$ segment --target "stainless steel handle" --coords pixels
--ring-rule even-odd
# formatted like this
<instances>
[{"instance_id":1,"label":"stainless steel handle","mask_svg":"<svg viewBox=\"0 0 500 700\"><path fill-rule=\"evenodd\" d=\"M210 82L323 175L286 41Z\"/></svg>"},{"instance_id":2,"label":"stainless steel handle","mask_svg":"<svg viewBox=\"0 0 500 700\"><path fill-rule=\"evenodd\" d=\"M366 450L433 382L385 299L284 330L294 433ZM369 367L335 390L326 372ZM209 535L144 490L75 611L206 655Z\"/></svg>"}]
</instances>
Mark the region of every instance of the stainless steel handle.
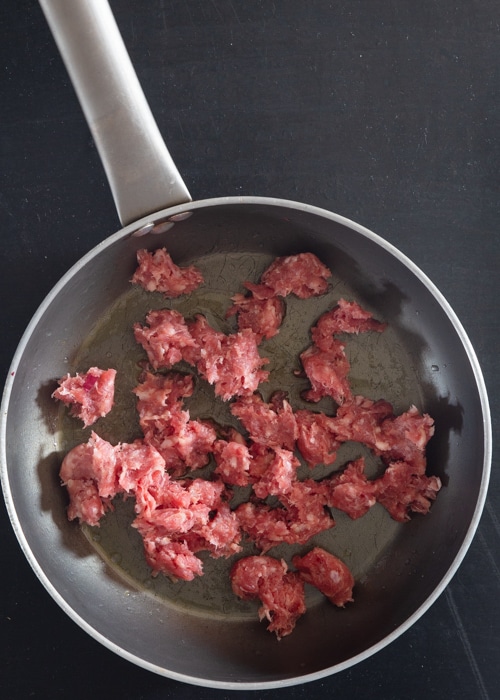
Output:
<instances>
[{"instance_id":1,"label":"stainless steel handle","mask_svg":"<svg viewBox=\"0 0 500 700\"><path fill-rule=\"evenodd\" d=\"M140 85L107 0L39 0L41 6L72 81L101 158L121 222L125 225L166 207L191 201L191 197L166 147Z\"/></svg>"}]
</instances>

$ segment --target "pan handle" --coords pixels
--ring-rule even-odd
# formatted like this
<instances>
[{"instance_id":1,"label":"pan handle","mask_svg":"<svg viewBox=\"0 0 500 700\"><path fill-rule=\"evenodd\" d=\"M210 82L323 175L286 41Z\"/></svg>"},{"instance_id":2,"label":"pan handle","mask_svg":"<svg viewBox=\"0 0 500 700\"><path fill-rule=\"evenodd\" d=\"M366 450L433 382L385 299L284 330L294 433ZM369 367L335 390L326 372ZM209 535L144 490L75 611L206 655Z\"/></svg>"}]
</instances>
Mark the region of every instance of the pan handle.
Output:
<instances>
[{"instance_id":1,"label":"pan handle","mask_svg":"<svg viewBox=\"0 0 500 700\"><path fill-rule=\"evenodd\" d=\"M101 158L122 225L126 225L138 219L170 206L191 201L191 197L166 147L140 85L107 0L39 0L41 6L74 86Z\"/></svg>"}]
</instances>

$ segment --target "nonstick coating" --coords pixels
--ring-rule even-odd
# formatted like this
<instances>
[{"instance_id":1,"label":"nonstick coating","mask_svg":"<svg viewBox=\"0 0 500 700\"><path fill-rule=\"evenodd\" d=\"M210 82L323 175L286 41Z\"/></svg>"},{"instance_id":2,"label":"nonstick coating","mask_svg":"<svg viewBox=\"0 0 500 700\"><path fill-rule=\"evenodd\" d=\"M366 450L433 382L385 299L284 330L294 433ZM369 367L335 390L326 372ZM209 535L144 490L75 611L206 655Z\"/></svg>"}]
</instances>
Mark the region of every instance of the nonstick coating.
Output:
<instances>
[{"instance_id":1,"label":"nonstick coating","mask_svg":"<svg viewBox=\"0 0 500 700\"><path fill-rule=\"evenodd\" d=\"M486 393L473 350L456 317L438 291L408 259L376 235L334 214L293 202L251 197L208 200L170 208L146 219L156 227L142 238L132 235L146 220L127 227L94 249L62 279L37 312L17 351L7 384L2 413L2 477L5 496L15 531L35 572L61 607L97 640L134 663L169 677L206 686L230 688L269 688L308 681L344 669L382 648L415 622L443 590L463 558L477 526L487 488L490 452ZM437 430L428 447L428 473L440 476L444 486L427 517L415 516L408 524L396 524L379 506L355 523L336 512L337 527L315 540L345 560L356 574L355 603L340 611L308 591L309 609L292 634L279 642L256 620L256 605L237 602L228 593L226 562L206 562L207 575L188 590L187 584L151 578L142 557L140 540L127 526L131 516L127 502L108 515L102 529L83 529L65 517L66 497L57 475L64 450L88 436L50 397L58 378L69 372L86 370L93 361L119 367L116 415L93 426L102 436L115 441L135 438L137 429L131 388L136 380L140 353L131 340L131 322L142 321L147 309L168 304L188 314L200 310L225 332L232 327L224 317L231 293L242 291L241 283L253 274L253 282L274 256L312 251L333 271L332 284L327 297L301 302L290 300L282 334L262 346L263 356L268 349L277 387L288 389L295 404L300 405L300 380L293 376L298 353L309 344L308 327L342 295L358 301L390 326L384 338L367 333L350 344L353 389L371 398L386 398L401 412L413 403L434 417ZM130 286L137 248L166 246L177 264L197 263L207 275L206 286L192 298L169 303ZM200 385L190 408L194 415L226 417L226 407L214 407L209 390ZM165 231L165 222L183 212L192 214ZM359 447L351 446L342 459L359 453ZM288 557L288 549L276 553Z\"/></svg>"}]
</instances>

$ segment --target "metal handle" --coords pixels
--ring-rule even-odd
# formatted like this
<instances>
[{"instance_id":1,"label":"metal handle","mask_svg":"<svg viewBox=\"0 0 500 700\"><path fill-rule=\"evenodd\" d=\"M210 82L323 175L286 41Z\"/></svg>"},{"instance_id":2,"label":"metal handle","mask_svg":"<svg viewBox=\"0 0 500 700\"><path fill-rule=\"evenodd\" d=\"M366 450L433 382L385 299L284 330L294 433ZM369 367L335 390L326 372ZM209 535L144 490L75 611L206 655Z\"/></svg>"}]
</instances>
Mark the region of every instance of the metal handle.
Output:
<instances>
[{"instance_id":1,"label":"metal handle","mask_svg":"<svg viewBox=\"0 0 500 700\"><path fill-rule=\"evenodd\" d=\"M121 222L125 225L166 207L191 201L191 197L166 147L140 85L107 0L39 0L41 6L72 81L94 139L103 164Z\"/></svg>"}]
</instances>

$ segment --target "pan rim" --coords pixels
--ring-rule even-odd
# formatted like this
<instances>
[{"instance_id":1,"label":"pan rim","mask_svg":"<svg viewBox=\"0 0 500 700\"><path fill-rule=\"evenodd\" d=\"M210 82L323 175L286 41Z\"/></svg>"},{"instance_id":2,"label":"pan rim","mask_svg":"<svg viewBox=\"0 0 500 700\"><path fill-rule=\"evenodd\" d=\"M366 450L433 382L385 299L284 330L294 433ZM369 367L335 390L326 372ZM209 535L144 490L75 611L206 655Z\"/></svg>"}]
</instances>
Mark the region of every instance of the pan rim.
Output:
<instances>
[{"instance_id":1,"label":"pan rim","mask_svg":"<svg viewBox=\"0 0 500 700\"><path fill-rule=\"evenodd\" d=\"M230 690L260 690L292 686L321 679L347 669L367 659L390 644L411 627L431 606L443 592L459 568L474 538L485 504L491 471L492 449L492 433L491 416L486 386L476 353L468 336L458 317L447 300L426 274L409 258L396 247L369 229L343 216L312 205L280 198L253 196L230 196L200 200L170 207L143 218L119 230L94 247L75 263L60 279L43 300L30 321L19 342L9 369L2 397L0 421L0 479L8 514L17 539L28 562L42 584L54 600L69 617L93 638L111 651L140 667L171 679L197 686ZM364 651L340 663L313 673L279 680L250 682L220 681L189 676L157 666L120 647L90 625L70 606L51 582L30 547L17 512L10 486L6 447L8 407L17 369L21 362L29 339L46 310L70 278L103 250L117 241L130 235L152 222L168 219L177 215L209 207L235 205L239 204L289 208L328 219L351 229L379 245L410 270L428 290L448 317L464 349L471 366L481 406L484 443L484 455L481 481L474 512L459 550L440 582L419 608L391 633Z\"/></svg>"}]
</instances>

